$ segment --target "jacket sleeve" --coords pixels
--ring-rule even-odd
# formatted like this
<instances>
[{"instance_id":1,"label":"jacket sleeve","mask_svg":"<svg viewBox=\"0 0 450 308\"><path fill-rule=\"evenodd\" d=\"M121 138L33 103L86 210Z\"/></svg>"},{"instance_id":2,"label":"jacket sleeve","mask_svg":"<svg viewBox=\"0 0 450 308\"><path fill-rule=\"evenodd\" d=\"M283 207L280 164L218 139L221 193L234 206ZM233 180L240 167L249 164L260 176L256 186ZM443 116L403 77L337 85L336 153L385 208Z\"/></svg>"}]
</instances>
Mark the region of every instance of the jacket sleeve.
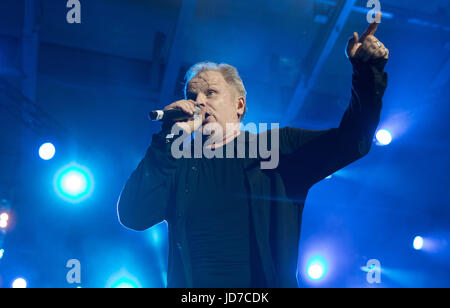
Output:
<instances>
[{"instance_id":1,"label":"jacket sleeve","mask_svg":"<svg viewBox=\"0 0 450 308\"><path fill-rule=\"evenodd\" d=\"M287 127L280 130L280 167L282 174L290 178L290 182L301 184L308 188L329 175L366 155L370 150L375 132L379 123L383 97L387 84L387 75L383 70L387 60L379 59L368 63L352 59L353 69L351 96L350 103L341 120L339 127L325 130L311 130Z\"/></svg>"},{"instance_id":2,"label":"jacket sleeve","mask_svg":"<svg viewBox=\"0 0 450 308\"><path fill-rule=\"evenodd\" d=\"M126 183L120 195L117 205L118 216L121 224L128 228L139 231L144 230L166 219L167 211L171 193L170 193L176 168L176 160L171 156L170 152L171 142L166 137L168 130L164 129L159 133L153 135L152 142L145 155Z\"/></svg>"}]
</instances>

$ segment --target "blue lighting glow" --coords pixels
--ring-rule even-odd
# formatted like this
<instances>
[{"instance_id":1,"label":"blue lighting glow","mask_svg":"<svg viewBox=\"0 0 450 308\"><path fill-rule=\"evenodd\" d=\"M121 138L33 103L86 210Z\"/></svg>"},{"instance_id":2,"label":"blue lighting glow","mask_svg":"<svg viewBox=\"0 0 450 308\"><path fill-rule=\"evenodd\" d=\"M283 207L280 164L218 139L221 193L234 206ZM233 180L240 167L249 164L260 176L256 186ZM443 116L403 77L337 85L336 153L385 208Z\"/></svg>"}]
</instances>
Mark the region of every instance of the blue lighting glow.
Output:
<instances>
[{"instance_id":1,"label":"blue lighting glow","mask_svg":"<svg viewBox=\"0 0 450 308\"><path fill-rule=\"evenodd\" d=\"M147 232L147 236L150 243L155 246L159 246L163 243L167 236L167 224L164 222L162 222L158 224L153 226L149 229L145 232Z\"/></svg>"},{"instance_id":2,"label":"blue lighting glow","mask_svg":"<svg viewBox=\"0 0 450 308\"><path fill-rule=\"evenodd\" d=\"M27 281L25 279L21 278L18 278L14 280L12 284L12 288L27 288Z\"/></svg>"},{"instance_id":3,"label":"blue lighting glow","mask_svg":"<svg viewBox=\"0 0 450 308\"><path fill-rule=\"evenodd\" d=\"M73 164L60 169L56 174L54 180L54 186L55 190L60 197L65 200L74 203L78 203L84 200L90 196L93 190L93 179L91 174L88 169L79 165Z\"/></svg>"},{"instance_id":4,"label":"blue lighting glow","mask_svg":"<svg viewBox=\"0 0 450 308\"><path fill-rule=\"evenodd\" d=\"M0 220L0 228L2 229L6 229L8 225L8 221L6 220Z\"/></svg>"},{"instance_id":5,"label":"blue lighting glow","mask_svg":"<svg viewBox=\"0 0 450 308\"><path fill-rule=\"evenodd\" d=\"M139 288L139 286L136 282L131 280L127 278L122 278L112 285L111 288Z\"/></svg>"},{"instance_id":6,"label":"blue lighting glow","mask_svg":"<svg viewBox=\"0 0 450 308\"><path fill-rule=\"evenodd\" d=\"M106 287L109 288L140 288L142 287L138 280L126 270L125 269L121 269L120 271L109 278Z\"/></svg>"},{"instance_id":7,"label":"blue lighting glow","mask_svg":"<svg viewBox=\"0 0 450 308\"><path fill-rule=\"evenodd\" d=\"M160 237L161 237L158 231L159 230L151 229L151 238L154 244L157 245L158 245L160 241Z\"/></svg>"},{"instance_id":8,"label":"blue lighting glow","mask_svg":"<svg viewBox=\"0 0 450 308\"><path fill-rule=\"evenodd\" d=\"M55 148L53 144L51 143L45 143L41 145L39 149L39 155L41 159L45 160L49 160L53 158L55 154Z\"/></svg>"},{"instance_id":9,"label":"blue lighting glow","mask_svg":"<svg viewBox=\"0 0 450 308\"><path fill-rule=\"evenodd\" d=\"M0 214L0 228L3 229L7 228L8 224L9 216L6 212L4 212Z\"/></svg>"},{"instance_id":10,"label":"blue lighting glow","mask_svg":"<svg viewBox=\"0 0 450 308\"><path fill-rule=\"evenodd\" d=\"M414 239L413 244L413 248L416 250L421 250L423 248L424 242L423 238L420 236L416 236Z\"/></svg>"},{"instance_id":11,"label":"blue lighting glow","mask_svg":"<svg viewBox=\"0 0 450 308\"><path fill-rule=\"evenodd\" d=\"M4 255L4 249L0 249L0 259L2 259Z\"/></svg>"},{"instance_id":12,"label":"blue lighting glow","mask_svg":"<svg viewBox=\"0 0 450 308\"><path fill-rule=\"evenodd\" d=\"M0 214L0 220L8 221L9 219L9 215L5 212L4 212Z\"/></svg>"},{"instance_id":13,"label":"blue lighting glow","mask_svg":"<svg viewBox=\"0 0 450 308\"><path fill-rule=\"evenodd\" d=\"M323 257L321 256L313 256L308 262L306 269L308 278L312 280L317 281L321 279L326 275L327 271L327 263Z\"/></svg>"},{"instance_id":14,"label":"blue lighting glow","mask_svg":"<svg viewBox=\"0 0 450 308\"><path fill-rule=\"evenodd\" d=\"M390 144L392 140L392 136L390 132L389 131L385 129L382 129L376 132L376 138L379 144L384 146Z\"/></svg>"}]
</instances>

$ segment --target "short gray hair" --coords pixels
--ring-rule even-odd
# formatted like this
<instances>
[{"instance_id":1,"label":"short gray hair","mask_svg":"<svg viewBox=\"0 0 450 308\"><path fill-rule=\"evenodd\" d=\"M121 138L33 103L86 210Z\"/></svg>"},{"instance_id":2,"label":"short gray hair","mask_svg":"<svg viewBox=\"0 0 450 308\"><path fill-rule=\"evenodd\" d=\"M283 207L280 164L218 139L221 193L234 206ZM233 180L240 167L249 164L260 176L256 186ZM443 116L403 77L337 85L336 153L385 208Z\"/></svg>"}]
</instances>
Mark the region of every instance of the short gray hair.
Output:
<instances>
[{"instance_id":1,"label":"short gray hair","mask_svg":"<svg viewBox=\"0 0 450 308\"><path fill-rule=\"evenodd\" d=\"M234 88L239 96L246 98L246 92L245 87L241 78L236 68L228 64L223 63L219 64L212 62L199 62L190 67L185 76L185 84L184 91L185 99L187 96L187 88L189 81L193 78L198 74L205 71L217 71L221 73L226 82ZM240 119L242 121L243 117L244 117L247 110L247 104L245 104L244 112Z\"/></svg>"}]
</instances>

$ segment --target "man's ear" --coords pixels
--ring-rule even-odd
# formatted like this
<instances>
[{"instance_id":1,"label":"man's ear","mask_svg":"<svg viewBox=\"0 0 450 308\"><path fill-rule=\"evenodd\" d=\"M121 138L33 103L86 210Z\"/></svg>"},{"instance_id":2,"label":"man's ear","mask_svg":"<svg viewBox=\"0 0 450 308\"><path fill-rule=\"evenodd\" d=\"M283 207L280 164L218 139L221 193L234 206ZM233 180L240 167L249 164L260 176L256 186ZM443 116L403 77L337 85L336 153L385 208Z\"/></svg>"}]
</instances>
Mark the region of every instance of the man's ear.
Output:
<instances>
[{"instance_id":1,"label":"man's ear","mask_svg":"<svg viewBox=\"0 0 450 308\"><path fill-rule=\"evenodd\" d=\"M239 119L241 119L245 111L246 101L245 97L241 96L238 96L237 98L236 105L237 115Z\"/></svg>"}]
</instances>

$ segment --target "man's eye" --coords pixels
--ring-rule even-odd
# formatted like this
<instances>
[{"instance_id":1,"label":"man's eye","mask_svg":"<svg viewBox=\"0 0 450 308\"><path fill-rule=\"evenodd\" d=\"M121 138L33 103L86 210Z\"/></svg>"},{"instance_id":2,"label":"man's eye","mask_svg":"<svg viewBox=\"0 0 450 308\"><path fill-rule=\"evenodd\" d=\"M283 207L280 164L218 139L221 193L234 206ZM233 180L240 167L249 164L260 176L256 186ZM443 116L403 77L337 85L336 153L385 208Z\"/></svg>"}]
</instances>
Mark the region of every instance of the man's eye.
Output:
<instances>
[{"instance_id":1,"label":"man's eye","mask_svg":"<svg viewBox=\"0 0 450 308\"><path fill-rule=\"evenodd\" d=\"M208 90L207 95L208 93L208 96L215 94L217 92L214 90Z\"/></svg>"}]
</instances>

